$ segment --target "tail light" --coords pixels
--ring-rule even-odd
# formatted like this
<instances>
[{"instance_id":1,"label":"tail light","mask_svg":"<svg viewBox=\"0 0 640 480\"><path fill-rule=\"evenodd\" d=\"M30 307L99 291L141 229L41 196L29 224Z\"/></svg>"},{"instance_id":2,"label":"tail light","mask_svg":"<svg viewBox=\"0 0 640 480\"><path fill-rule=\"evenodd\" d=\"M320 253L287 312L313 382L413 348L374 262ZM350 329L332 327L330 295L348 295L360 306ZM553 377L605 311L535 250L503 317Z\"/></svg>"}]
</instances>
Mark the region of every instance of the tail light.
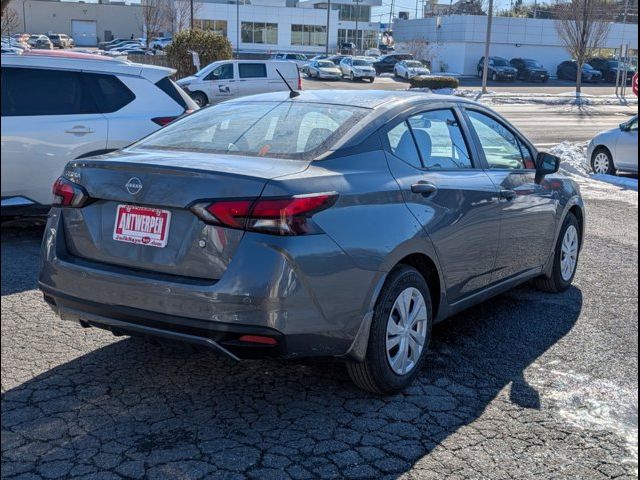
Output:
<instances>
[{"instance_id":1,"label":"tail light","mask_svg":"<svg viewBox=\"0 0 640 480\"><path fill-rule=\"evenodd\" d=\"M298 86L297 90L302 90L302 80L299 68L298 71Z\"/></svg>"},{"instance_id":2,"label":"tail light","mask_svg":"<svg viewBox=\"0 0 640 480\"><path fill-rule=\"evenodd\" d=\"M90 198L83 187L63 177L59 177L53 184L52 192L54 197L53 202L53 206L59 206L77 208L84 206Z\"/></svg>"},{"instance_id":3,"label":"tail light","mask_svg":"<svg viewBox=\"0 0 640 480\"><path fill-rule=\"evenodd\" d=\"M151 119L153 122L160 126L164 126L170 123L176 119L180 117L178 116L167 116L163 117L156 117Z\"/></svg>"},{"instance_id":4,"label":"tail light","mask_svg":"<svg viewBox=\"0 0 640 480\"><path fill-rule=\"evenodd\" d=\"M295 196L284 198L269 198L247 199L221 200L206 204L201 203L193 206L192 211L204 221L211 224L221 225L226 227L279 235L299 235L319 233L318 227L310 221L313 215L332 206L337 199L337 193L322 193L316 194Z\"/></svg>"}]
</instances>

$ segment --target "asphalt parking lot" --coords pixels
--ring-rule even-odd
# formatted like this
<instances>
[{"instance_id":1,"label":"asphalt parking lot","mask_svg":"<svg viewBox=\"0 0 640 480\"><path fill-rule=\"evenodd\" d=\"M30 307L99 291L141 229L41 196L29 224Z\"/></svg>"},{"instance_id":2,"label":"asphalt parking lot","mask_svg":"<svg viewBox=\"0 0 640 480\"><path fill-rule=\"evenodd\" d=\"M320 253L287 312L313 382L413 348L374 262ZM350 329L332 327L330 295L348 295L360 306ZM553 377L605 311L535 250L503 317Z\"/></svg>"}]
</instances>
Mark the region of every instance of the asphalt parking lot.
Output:
<instances>
[{"instance_id":1,"label":"asphalt parking lot","mask_svg":"<svg viewBox=\"0 0 640 480\"><path fill-rule=\"evenodd\" d=\"M427 365L415 385L401 395L379 398L353 388L341 364L329 360L292 363L247 361L238 364L207 354L155 346L147 342L62 322L50 311L36 287L41 226L2 226L2 478L165 479L219 478L223 479L386 478L392 479L637 478L638 270L637 193L601 184L584 184L588 218L586 242L574 287L562 295L542 294L528 285L469 310L436 327Z\"/></svg>"}]
</instances>

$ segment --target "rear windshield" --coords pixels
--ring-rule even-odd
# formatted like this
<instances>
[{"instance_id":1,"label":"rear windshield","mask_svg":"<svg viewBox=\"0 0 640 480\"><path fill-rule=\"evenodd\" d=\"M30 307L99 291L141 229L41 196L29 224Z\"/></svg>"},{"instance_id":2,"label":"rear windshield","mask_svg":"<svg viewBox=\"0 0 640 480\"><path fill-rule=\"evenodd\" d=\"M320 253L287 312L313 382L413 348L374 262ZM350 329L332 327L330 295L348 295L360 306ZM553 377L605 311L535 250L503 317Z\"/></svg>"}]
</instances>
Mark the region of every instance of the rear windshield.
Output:
<instances>
[{"instance_id":1,"label":"rear windshield","mask_svg":"<svg viewBox=\"0 0 640 480\"><path fill-rule=\"evenodd\" d=\"M539 62L534 60L525 60L524 62L526 66L531 67L537 68L541 68L542 66L543 65Z\"/></svg>"},{"instance_id":2,"label":"rear windshield","mask_svg":"<svg viewBox=\"0 0 640 480\"><path fill-rule=\"evenodd\" d=\"M224 103L209 107L167 126L132 146L148 149L188 151L308 160L328 150L354 125L367 114L368 109L349 106L312 103L297 103L286 101L277 103L269 102L260 102Z\"/></svg>"}]
</instances>

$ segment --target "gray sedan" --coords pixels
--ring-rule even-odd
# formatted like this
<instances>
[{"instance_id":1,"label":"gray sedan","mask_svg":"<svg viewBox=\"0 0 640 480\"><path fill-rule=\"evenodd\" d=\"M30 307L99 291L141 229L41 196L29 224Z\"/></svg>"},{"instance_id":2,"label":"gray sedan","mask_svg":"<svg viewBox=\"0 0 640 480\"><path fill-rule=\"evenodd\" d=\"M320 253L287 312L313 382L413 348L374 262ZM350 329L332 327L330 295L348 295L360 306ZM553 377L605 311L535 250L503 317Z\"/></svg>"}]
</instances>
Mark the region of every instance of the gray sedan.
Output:
<instances>
[{"instance_id":1,"label":"gray sedan","mask_svg":"<svg viewBox=\"0 0 640 480\"><path fill-rule=\"evenodd\" d=\"M583 239L585 213L575 182L557 174L559 158L540 152L506 120L485 106L463 99L406 92L317 90L291 95L280 92L232 100L188 115L120 152L70 162L54 186L55 201L45 230L39 284L46 300L62 318L124 334L141 334L200 344L234 359L271 356L286 358L329 356L342 358L353 381L361 388L378 393L396 392L408 386L425 364L432 324L531 279L548 292L562 292L572 284Z\"/></svg>"}]
</instances>

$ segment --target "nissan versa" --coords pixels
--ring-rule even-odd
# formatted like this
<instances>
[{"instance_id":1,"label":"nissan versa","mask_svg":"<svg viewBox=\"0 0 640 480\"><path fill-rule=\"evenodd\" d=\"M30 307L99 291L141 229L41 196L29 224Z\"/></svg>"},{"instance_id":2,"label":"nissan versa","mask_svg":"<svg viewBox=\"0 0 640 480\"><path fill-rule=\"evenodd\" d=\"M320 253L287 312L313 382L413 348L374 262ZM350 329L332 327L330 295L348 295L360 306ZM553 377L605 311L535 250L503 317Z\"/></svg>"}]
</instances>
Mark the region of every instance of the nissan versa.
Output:
<instances>
[{"instance_id":1,"label":"nissan versa","mask_svg":"<svg viewBox=\"0 0 640 480\"><path fill-rule=\"evenodd\" d=\"M557 174L559 158L538 151L510 123L482 105L459 98L403 92L329 90L287 94L279 92L227 101L187 116L117 153L71 161L53 187L55 201L46 227L39 283L46 300L62 318L124 334L144 334L206 345L232 358L330 356L344 359L350 376L359 387L377 393L395 392L409 385L425 362L432 324L532 278L545 291L560 292L568 288L574 277L584 231L584 208L576 183Z\"/></svg>"}]
</instances>

